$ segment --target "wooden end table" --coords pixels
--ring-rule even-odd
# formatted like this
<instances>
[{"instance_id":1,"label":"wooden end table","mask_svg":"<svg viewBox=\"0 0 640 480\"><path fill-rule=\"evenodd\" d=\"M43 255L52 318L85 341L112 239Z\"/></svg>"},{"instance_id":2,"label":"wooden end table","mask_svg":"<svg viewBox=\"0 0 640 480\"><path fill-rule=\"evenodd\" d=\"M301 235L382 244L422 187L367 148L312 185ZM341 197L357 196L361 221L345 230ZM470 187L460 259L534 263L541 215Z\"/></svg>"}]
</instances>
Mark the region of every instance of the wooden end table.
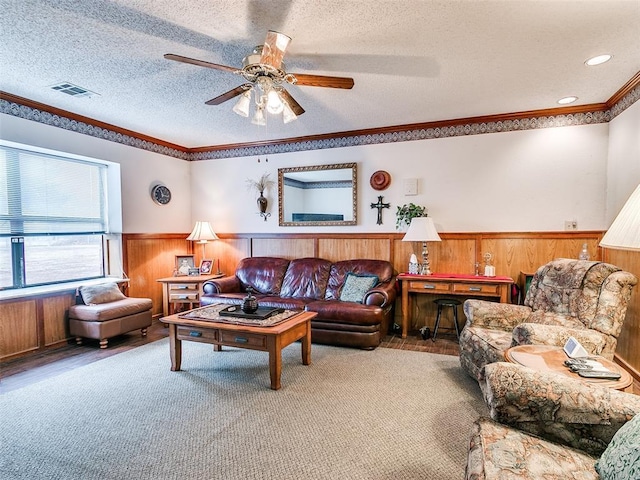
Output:
<instances>
[{"instance_id":1,"label":"wooden end table","mask_svg":"<svg viewBox=\"0 0 640 480\"><path fill-rule=\"evenodd\" d=\"M317 314L313 312L302 312L281 323L268 327L240 325L228 323L182 318L177 315L171 315L163 318L162 322L169 324L169 332L171 371L179 371L181 367L182 347L182 340L213 344L215 351L220 351L223 345L269 352L270 389L276 390L281 389L282 349L296 341L301 340L302 363L309 366L311 362L311 327L310 322Z\"/></svg>"},{"instance_id":2,"label":"wooden end table","mask_svg":"<svg viewBox=\"0 0 640 480\"><path fill-rule=\"evenodd\" d=\"M627 371L615 363L603 357L598 356L590 357L599 362L607 369L618 373L621 375L620 379L615 380L588 378L582 377L577 374L564 365L564 361L569 358L561 347L544 345L522 345L510 348L505 353L505 358L508 362L522 365L535 370L559 373L571 378L577 379L586 383L600 385L619 390L630 391L633 381L633 379Z\"/></svg>"},{"instance_id":3,"label":"wooden end table","mask_svg":"<svg viewBox=\"0 0 640 480\"><path fill-rule=\"evenodd\" d=\"M207 275L183 276L168 277L155 280L162 283L163 299L163 318L174 313L174 307L179 304L188 305L190 309L200 306L200 299L203 285L206 281L223 277L223 274L211 274Z\"/></svg>"}]
</instances>

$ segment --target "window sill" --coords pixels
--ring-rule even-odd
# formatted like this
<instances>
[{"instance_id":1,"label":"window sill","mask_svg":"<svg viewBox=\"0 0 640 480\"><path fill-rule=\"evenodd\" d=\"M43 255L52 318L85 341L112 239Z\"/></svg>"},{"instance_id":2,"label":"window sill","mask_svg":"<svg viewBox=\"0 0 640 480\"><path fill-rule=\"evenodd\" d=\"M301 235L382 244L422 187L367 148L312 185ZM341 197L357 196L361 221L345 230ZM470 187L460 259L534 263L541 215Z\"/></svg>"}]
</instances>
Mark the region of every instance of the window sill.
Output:
<instances>
[{"instance_id":1,"label":"window sill","mask_svg":"<svg viewBox=\"0 0 640 480\"><path fill-rule=\"evenodd\" d=\"M0 301L22 299L27 299L31 297L46 295L57 294L67 292L74 292L79 287L85 285L94 285L111 282L124 283L130 282L129 280L117 277L105 277L101 278L81 281L67 282L55 284L17 289L12 289L0 291Z\"/></svg>"}]
</instances>

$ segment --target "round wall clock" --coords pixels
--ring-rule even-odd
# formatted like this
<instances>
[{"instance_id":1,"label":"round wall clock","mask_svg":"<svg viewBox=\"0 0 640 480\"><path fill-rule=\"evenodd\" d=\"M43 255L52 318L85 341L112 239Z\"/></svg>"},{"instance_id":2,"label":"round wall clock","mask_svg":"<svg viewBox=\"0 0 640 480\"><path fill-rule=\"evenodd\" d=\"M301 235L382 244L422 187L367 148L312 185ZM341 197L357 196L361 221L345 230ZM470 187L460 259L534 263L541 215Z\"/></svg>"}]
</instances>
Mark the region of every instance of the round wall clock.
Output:
<instances>
[{"instance_id":1,"label":"round wall clock","mask_svg":"<svg viewBox=\"0 0 640 480\"><path fill-rule=\"evenodd\" d=\"M171 192L167 186L159 184L153 187L151 191L151 196L154 202L160 205L165 205L169 203L171 199Z\"/></svg>"}]
</instances>

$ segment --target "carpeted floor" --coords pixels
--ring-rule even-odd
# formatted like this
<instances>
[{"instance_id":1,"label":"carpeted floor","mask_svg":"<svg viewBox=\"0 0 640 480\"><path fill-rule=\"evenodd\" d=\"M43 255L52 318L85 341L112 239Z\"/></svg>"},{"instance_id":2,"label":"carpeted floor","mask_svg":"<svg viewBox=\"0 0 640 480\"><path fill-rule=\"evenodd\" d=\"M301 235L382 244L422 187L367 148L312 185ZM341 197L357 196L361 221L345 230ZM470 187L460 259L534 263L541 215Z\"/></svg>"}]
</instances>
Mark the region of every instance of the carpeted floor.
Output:
<instances>
[{"instance_id":1,"label":"carpeted floor","mask_svg":"<svg viewBox=\"0 0 640 480\"><path fill-rule=\"evenodd\" d=\"M487 413L477 384L460 370L458 357L381 348L371 351L312 345L312 365L301 365L300 344L289 345L283 352L282 390L270 391L267 353L227 348L215 353L211 345L183 341L182 373L169 371L168 340L163 339L0 396L0 477L31 480L44 479L182 479L461 479L464 473L468 436L473 420Z\"/></svg>"}]
</instances>

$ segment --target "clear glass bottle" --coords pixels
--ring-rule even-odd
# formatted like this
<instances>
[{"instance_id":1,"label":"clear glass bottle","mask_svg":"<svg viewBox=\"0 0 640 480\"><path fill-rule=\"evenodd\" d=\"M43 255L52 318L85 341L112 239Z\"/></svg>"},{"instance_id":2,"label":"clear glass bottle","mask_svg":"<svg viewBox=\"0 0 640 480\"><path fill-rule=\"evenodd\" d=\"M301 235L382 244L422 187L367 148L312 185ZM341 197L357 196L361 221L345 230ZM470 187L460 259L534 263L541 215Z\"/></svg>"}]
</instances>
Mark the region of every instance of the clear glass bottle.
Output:
<instances>
[{"instance_id":1,"label":"clear glass bottle","mask_svg":"<svg viewBox=\"0 0 640 480\"><path fill-rule=\"evenodd\" d=\"M588 251L587 245L588 244L584 243L578 257L581 260L590 260L590 255Z\"/></svg>"}]
</instances>

